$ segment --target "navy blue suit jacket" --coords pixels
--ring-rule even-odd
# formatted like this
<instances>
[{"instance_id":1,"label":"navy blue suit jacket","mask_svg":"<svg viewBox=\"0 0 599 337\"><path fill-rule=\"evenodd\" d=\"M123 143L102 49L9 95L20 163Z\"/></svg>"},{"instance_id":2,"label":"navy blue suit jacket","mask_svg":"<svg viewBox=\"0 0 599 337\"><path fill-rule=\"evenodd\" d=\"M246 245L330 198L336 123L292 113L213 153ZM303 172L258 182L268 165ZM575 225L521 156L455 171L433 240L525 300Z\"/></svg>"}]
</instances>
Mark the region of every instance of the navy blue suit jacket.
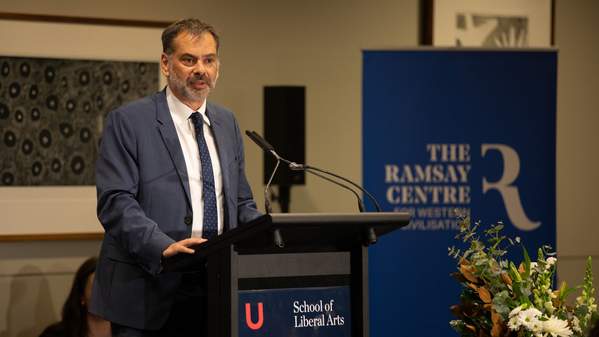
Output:
<instances>
[{"instance_id":1,"label":"navy blue suit jacket","mask_svg":"<svg viewBox=\"0 0 599 337\"><path fill-rule=\"evenodd\" d=\"M97 208L98 217L105 230L93 288L90 311L110 321L123 325L146 330L160 329L168 317L181 276L175 273L160 274L162 253L171 243L191 237L191 221L193 217L187 171L181 146L167 104L165 90L119 108L109 114L103 134L99 155L96 164ZM260 215L256 208L244 171L244 156L242 140L238 125L232 113L224 108L208 103L207 110L219 155L223 179L224 199L224 225L227 230L254 219Z\"/></svg>"}]
</instances>

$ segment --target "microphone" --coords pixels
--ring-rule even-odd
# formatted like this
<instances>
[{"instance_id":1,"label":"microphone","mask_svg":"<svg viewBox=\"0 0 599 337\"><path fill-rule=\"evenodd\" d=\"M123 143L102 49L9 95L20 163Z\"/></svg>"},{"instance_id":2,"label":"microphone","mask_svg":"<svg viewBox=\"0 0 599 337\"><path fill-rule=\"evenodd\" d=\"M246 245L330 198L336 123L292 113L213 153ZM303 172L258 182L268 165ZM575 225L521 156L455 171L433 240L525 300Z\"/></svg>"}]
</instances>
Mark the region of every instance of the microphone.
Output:
<instances>
[{"instance_id":1,"label":"microphone","mask_svg":"<svg viewBox=\"0 0 599 337\"><path fill-rule=\"evenodd\" d=\"M246 130L246 135L251 139L261 148L265 151L268 152L274 152L274 147L258 134L255 132Z\"/></svg>"},{"instance_id":2,"label":"microphone","mask_svg":"<svg viewBox=\"0 0 599 337\"><path fill-rule=\"evenodd\" d=\"M272 213L272 209L269 196L270 194L270 186L273 179L280 164L281 158L274 150L274 147L261 137L257 133L246 130L246 135L263 150L270 153L277 159L275 167L269 178L264 190L265 210L267 214ZM285 245L282 236L279 229L275 229L273 232L273 240L276 247L283 248Z\"/></svg>"},{"instance_id":3,"label":"microphone","mask_svg":"<svg viewBox=\"0 0 599 337\"><path fill-rule=\"evenodd\" d=\"M272 213L272 209L269 198L270 185L279 166L280 162L280 156L274 151L274 147L261 137L257 133L246 130L245 132L248 137L264 151L271 153L277 160L275 168L272 173L269 179L264 191L265 203L265 210L267 214Z\"/></svg>"},{"instance_id":4,"label":"microphone","mask_svg":"<svg viewBox=\"0 0 599 337\"><path fill-rule=\"evenodd\" d=\"M348 186L326 176L324 174L331 176L346 182L357 188L369 197L376 208L377 212L381 212L380 206L374 197L361 186L346 178L325 170L303 164L298 164L288 160L279 156L271 145L255 131L246 131L246 135L260 147L265 151L271 153L277 160L275 168L269 179L265 192L265 204L270 207L268 199L268 188L281 161L287 164L291 170L303 170L335 184L352 192L356 197L358 204L359 211L364 213L365 209L362 199L354 189ZM377 243L377 236L374 228L370 227L363 233L364 239L364 244L367 246ZM275 245L282 248L284 245L279 229L275 229L273 233Z\"/></svg>"},{"instance_id":5,"label":"microphone","mask_svg":"<svg viewBox=\"0 0 599 337\"><path fill-rule=\"evenodd\" d=\"M287 164L291 170L302 170L326 180L352 192L356 197L358 201L358 207L360 212L364 212L365 208L362 200L355 190L350 187L323 175L324 174L331 176L346 182L357 188L368 196L373 203L377 210L377 212L381 212L380 206L374 197L367 191L359 185L348 179L328 171L303 164L299 164L288 160L279 156L271 145L255 131L246 131L246 134L260 147L265 151L270 153L277 159L277 163L273 172L274 173L278 167L278 166L281 161ZM271 174L271 181L273 176Z\"/></svg>"},{"instance_id":6,"label":"microphone","mask_svg":"<svg viewBox=\"0 0 599 337\"><path fill-rule=\"evenodd\" d=\"M380 206L372 194L356 183L346 178L326 170L304 164L298 164L281 157L277 154L272 145L270 144L255 131L246 131L247 134L266 152L270 152L274 155L276 159L285 162L291 170L302 170L310 173L350 190L355 194L354 190L333 180L324 178L322 175L317 174L314 171L320 172L329 175L346 182L357 188L362 192L366 194L376 208L377 212L381 212ZM363 212L363 203L361 203L361 212ZM355 195L360 199L359 196Z\"/></svg>"}]
</instances>

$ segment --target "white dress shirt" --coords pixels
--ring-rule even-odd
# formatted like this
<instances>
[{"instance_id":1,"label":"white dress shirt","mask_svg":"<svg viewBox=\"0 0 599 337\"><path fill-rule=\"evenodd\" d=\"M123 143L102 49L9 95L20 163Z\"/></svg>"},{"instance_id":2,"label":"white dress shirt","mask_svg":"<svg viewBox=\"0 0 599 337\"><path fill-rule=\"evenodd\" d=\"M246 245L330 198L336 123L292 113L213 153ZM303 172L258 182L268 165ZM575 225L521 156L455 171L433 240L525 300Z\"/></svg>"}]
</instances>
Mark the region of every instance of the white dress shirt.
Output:
<instances>
[{"instance_id":1,"label":"white dress shirt","mask_svg":"<svg viewBox=\"0 0 599 337\"><path fill-rule=\"evenodd\" d=\"M183 103L173 94L171 90L167 86L166 93L167 103L172 117L184 157L188 176L193 215L192 232L192 237L201 237L203 225L203 207L201 167L199 149L196 139L194 126L190 116L195 111ZM211 158L213 173L215 181L215 186L217 206L218 226L218 233L221 234L223 230L223 203L222 174L220 162L210 121L207 116L206 111L206 100L198 110L203 119L203 132Z\"/></svg>"}]
</instances>

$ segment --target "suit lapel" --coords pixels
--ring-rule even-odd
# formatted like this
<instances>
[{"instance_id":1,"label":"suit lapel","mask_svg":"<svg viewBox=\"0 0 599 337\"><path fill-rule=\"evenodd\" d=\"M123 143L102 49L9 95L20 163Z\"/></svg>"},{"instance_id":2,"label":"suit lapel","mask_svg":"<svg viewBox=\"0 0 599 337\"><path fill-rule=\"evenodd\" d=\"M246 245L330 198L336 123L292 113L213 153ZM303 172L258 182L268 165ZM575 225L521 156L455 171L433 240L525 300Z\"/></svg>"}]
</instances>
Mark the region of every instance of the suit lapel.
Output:
<instances>
[{"instance_id":1,"label":"suit lapel","mask_svg":"<svg viewBox=\"0 0 599 337\"><path fill-rule=\"evenodd\" d=\"M156 95L156 103L157 107L156 112L156 117L158 124L158 129L176 170L181 184L185 192L186 200L190 209L191 209L191 203L189 181L184 158L179 140L168 106L166 99L166 91L164 90Z\"/></svg>"}]
</instances>

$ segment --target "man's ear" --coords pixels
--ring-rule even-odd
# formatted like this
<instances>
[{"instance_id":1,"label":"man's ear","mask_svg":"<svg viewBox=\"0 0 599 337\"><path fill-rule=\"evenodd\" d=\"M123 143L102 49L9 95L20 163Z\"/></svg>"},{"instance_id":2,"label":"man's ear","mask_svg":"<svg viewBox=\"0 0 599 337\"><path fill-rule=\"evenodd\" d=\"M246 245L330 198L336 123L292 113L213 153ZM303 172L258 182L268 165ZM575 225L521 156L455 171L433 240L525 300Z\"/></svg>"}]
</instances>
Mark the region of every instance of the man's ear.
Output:
<instances>
[{"instance_id":1,"label":"man's ear","mask_svg":"<svg viewBox=\"0 0 599 337\"><path fill-rule=\"evenodd\" d=\"M160 62L161 73L166 77L170 76L169 75L169 66L168 61L169 63L169 58L167 54L162 52Z\"/></svg>"},{"instance_id":2,"label":"man's ear","mask_svg":"<svg viewBox=\"0 0 599 337\"><path fill-rule=\"evenodd\" d=\"M217 65L216 74L215 81L216 83L220 75L220 67L221 63L220 60L217 60Z\"/></svg>"}]
</instances>

